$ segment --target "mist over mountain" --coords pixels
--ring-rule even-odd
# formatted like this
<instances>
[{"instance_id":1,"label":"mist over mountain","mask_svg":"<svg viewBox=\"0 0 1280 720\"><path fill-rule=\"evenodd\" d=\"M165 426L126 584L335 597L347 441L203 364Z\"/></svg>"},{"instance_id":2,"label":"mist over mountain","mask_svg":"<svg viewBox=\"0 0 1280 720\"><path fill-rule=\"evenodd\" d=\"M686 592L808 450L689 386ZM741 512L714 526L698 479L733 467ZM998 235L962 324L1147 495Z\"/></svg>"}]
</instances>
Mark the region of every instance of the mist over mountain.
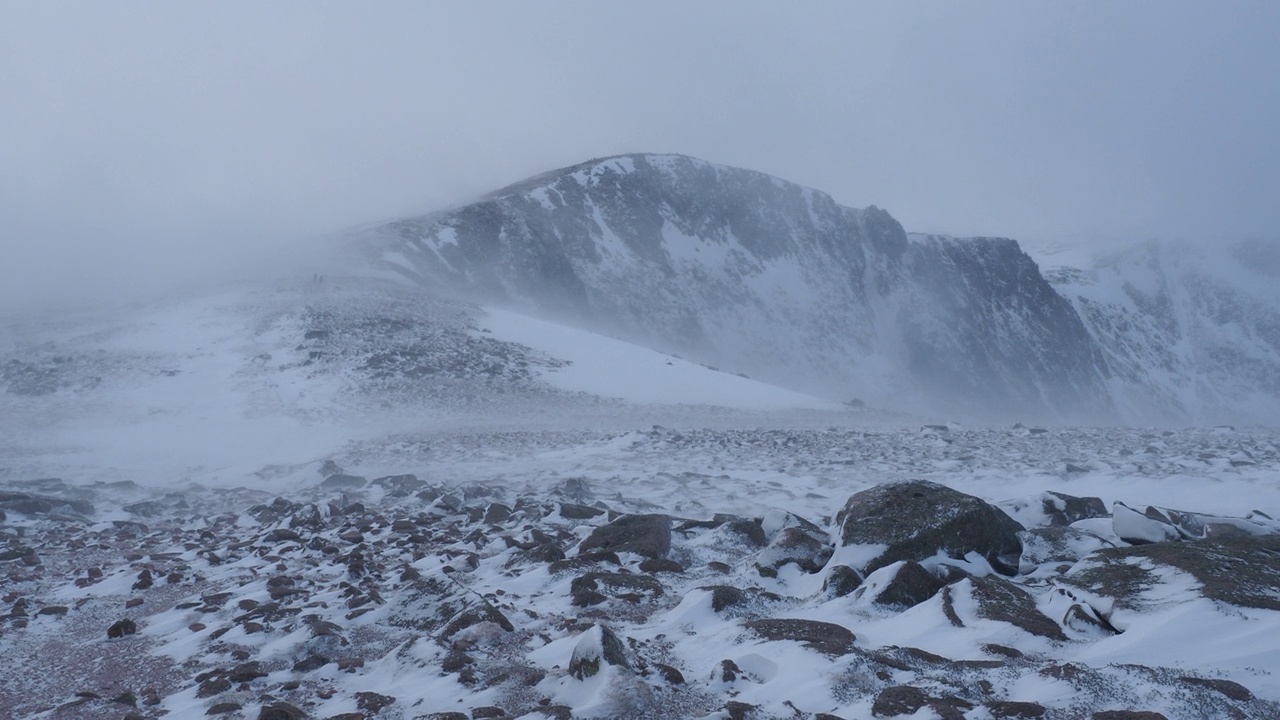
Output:
<instances>
[{"instance_id":1,"label":"mist over mountain","mask_svg":"<svg viewBox=\"0 0 1280 720\"><path fill-rule=\"evenodd\" d=\"M1144 252L1187 260L1155 262L1139 251L1111 259L1090 272L1059 270L1052 285L1013 239L910 235L884 209L842 207L826 194L759 173L676 155L629 155L596 160L531 178L458 208L387 224L357 237L382 268L434 292L541 314L770 382L827 397L970 419L1111 422L1259 421L1277 406L1273 364L1275 294L1233 289L1235 266L1220 264L1212 276L1177 269L1197 265L1189 250L1156 245ZM1244 334L1217 331L1241 320L1255 324ZM1119 284L1123 297L1100 296L1097 289Z\"/></svg>"}]
</instances>

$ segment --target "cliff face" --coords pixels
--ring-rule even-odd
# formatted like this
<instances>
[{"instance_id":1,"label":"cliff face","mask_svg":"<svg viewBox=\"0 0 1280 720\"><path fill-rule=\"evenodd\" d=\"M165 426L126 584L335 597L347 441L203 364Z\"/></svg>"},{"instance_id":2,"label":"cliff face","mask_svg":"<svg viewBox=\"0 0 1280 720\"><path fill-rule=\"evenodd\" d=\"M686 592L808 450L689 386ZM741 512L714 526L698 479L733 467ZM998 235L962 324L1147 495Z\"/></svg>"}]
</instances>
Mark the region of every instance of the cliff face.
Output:
<instances>
[{"instance_id":1,"label":"cliff face","mask_svg":"<svg viewBox=\"0 0 1280 720\"><path fill-rule=\"evenodd\" d=\"M838 399L859 399L887 406L988 418L1105 419L1110 410L1105 360L1071 305L1044 280L1034 262L1011 240L909 236L884 210L843 208L828 195L756 172L719 166L683 156L631 155L594 161L535 177L458 209L387 224L364 239L381 267L444 294L523 309L778 384Z\"/></svg>"},{"instance_id":2,"label":"cliff face","mask_svg":"<svg viewBox=\"0 0 1280 720\"><path fill-rule=\"evenodd\" d=\"M1201 423L1247 423L1274 424L1280 416L1280 244L1261 240L1213 247L1153 241L1101 260L1088 270L1062 270L1051 273L1057 290L1070 300L1112 369L1111 390L1122 419L1138 422L1154 417Z\"/></svg>"}]
</instances>

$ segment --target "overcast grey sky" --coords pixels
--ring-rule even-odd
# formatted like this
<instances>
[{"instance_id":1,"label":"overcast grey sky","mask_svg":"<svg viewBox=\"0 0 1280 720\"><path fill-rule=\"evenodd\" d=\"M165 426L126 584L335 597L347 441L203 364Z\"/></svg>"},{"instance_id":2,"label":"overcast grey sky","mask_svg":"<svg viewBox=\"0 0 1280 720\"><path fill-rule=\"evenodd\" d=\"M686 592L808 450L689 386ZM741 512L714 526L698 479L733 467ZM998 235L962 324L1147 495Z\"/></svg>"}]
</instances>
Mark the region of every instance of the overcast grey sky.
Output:
<instances>
[{"instance_id":1,"label":"overcast grey sky","mask_svg":"<svg viewBox=\"0 0 1280 720\"><path fill-rule=\"evenodd\" d=\"M18 310L72 293L108 295L280 261L303 238L353 225L454 204L532 174L598 156L633 151L677 152L772 173L829 192L842 204L885 207L912 231L1003 235L1031 241L1120 241L1161 237L1215 240L1280 233L1280 2L1039 2L621 3L11 2L0 2L0 310Z\"/></svg>"}]
</instances>

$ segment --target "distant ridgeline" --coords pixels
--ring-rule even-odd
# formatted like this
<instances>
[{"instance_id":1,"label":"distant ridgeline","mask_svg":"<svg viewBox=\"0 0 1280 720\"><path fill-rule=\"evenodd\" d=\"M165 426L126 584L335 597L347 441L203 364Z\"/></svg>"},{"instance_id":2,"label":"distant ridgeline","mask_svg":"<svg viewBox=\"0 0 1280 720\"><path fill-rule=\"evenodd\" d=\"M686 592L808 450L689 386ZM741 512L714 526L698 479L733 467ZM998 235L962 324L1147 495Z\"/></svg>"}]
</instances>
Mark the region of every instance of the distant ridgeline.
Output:
<instances>
[{"instance_id":1,"label":"distant ridgeline","mask_svg":"<svg viewBox=\"0 0 1280 720\"><path fill-rule=\"evenodd\" d=\"M827 195L770 176L675 155L628 155L589 162L531 178L459 208L381 226L357 238L379 267L440 294L522 310L823 397L967 419L1081 422L1267 422L1280 412L1280 280L1274 248L1263 243L1222 251L1209 269L1190 247L1150 246L1110 260L1089 271L1057 271L1052 284L1014 240L910 235L884 210L844 208ZM1239 273L1257 275L1256 282L1239 282Z\"/></svg>"}]
</instances>

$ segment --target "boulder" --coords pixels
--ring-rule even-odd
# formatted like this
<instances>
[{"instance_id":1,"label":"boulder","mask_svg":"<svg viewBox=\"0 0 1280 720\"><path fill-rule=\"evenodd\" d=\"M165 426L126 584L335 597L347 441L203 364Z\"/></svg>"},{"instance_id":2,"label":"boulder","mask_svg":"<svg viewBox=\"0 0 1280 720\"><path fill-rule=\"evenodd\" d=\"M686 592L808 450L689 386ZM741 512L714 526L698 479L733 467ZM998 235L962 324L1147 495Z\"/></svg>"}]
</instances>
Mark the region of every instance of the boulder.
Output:
<instances>
[{"instance_id":1,"label":"boulder","mask_svg":"<svg viewBox=\"0 0 1280 720\"><path fill-rule=\"evenodd\" d=\"M662 596L665 590L661 583L650 575L626 573L590 572L573 580L570 587L575 605L584 606L597 604L610 597L636 602L642 599L650 599Z\"/></svg>"},{"instance_id":2,"label":"boulder","mask_svg":"<svg viewBox=\"0 0 1280 720\"><path fill-rule=\"evenodd\" d=\"M365 477L350 475L341 473L337 473L327 476L320 484L320 488L328 490L338 490L359 489L365 486L367 482Z\"/></svg>"},{"instance_id":3,"label":"boulder","mask_svg":"<svg viewBox=\"0 0 1280 720\"><path fill-rule=\"evenodd\" d=\"M580 680L596 675L602 669L602 663L630 671L632 666L627 654L626 647L616 634L606 626L597 624L582 633L572 653L568 667L568 671L571 676Z\"/></svg>"},{"instance_id":4,"label":"boulder","mask_svg":"<svg viewBox=\"0 0 1280 720\"><path fill-rule=\"evenodd\" d=\"M767 618L746 622L745 626L765 640L776 641L794 641L820 653L832 656L841 656L853 652L854 648L855 635L845 627L831 623L801 619L777 619Z\"/></svg>"},{"instance_id":5,"label":"boulder","mask_svg":"<svg viewBox=\"0 0 1280 720\"><path fill-rule=\"evenodd\" d=\"M893 607L908 608L929 600L944 586L944 582L915 561L905 561L896 568L885 568L881 574L893 573L886 579L876 578L878 582L863 584L859 591L866 589L870 591L877 585L881 585L873 600L876 604Z\"/></svg>"},{"instance_id":6,"label":"boulder","mask_svg":"<svg viewBox=\"0 0 1280 720\"><path fill-rule=\"evenodd\" d=\"M779 569L788 563L793 563L806 573L814 573L820 571L832 555L832 548L825 533L818 534L806 528L800 527L786 527L777 533L768 547L758 553L756 561L759 565Z\"/></svg>"},{"instance_id":7,"label":"boulder","mask_svg":"<svg viewBox=\"0 0 1280 720\"><path fill-rule=\"evenodd\" d=\"M1207 598L1236 606L1280 611L1280 566L1274 559L1280 555L1280 536L1268 535L1193 542L1158 543L1122 548L1106 548L1092 553L1061 578L1062 582L1082 589L1090 593L1114 599L1119 608L1136 608L1144 605L1146 593L1164 582L1160 575L1148 569L1152 564L1175 568L1191 575L1200 585L1195 591Z\"/></svg>"},{"instance_id":8,"label":"boulder","mask_svg":"<svg viewBox=\"0 0 1280 720\"><path fill-rule=\"evenodd\" d=\"M623 516L607 524L597 528L579 545L579 554L591 551L628 552L651 558L665 558L670 549L671 539L671 517L663 514L641 514Z\"/></svg>"},{"instance_id":9,"label":"boulder","mask_svg":"<svg viewBox=\"0 0 1280 720\"><path fill-rule=\"evenodd\" d=\"M1135 544L1183 540L1218 539L1230 537L1245 537L1280 533L1280 524L1260 513L1254 513L1245 518L1219 516L1148 506L1141 512L1117 501L1113 506L1113 529L1117 536L1126 541Z\"/></svg>"},{"instance_id":10,"label":"boulder","mask_svg":"<svg viewBox=\"0 0 1280 720\"><path fill-rule=\"evenodd\" d=\"M1048 710L1045 706L1032 702L993 700L985 703L984 705L991 717L1001 719L1007 718L1026 719L1042 718Z\"/></svg>"},{"instance_id":11,"label":"boulder","mask_svg":"<svg viewBox=\"0 0 1280 720\"><path fill-rule=\"evenodd\" d=\"M1019 571L1027 575L1042 565L1057 563L1074 564L1096 550L1115 546L1101 537L1075 528L1054 526L1028 529L1018 535L1022 545L1022 553L1019 563Z\"/></svg>"},{"instance_id":12,"label":"boulder","mask_svg":"<svg viewBox=\"0 0 1280 720\"><path fill-rule=\"evenodd\" d=\"M843 597L853 592L861 585L863 578L856 570L846 565L835 565L829 571L823 583L823 591L834 597Z\"/></svg>"},{"instance_id":13,"label":"boulder","mask_svg":"<svg viewBox=\"0 0 1280 720\"><path fill-rule=\"evenodd\" d=\"M304 720L308 717L306 712L299 708L287 702L272 702L263 706L260 711L257 720Z\"/></svg>"},{"instance_id":14,"label":"boulder","mask_svg":"<svg viewBox=\"0 0 1280 720\"><path fill-rule=\"evenodd\" d=\"M369 713L376 714L384 708L396 703L397 699L392 696L384 695L374 692L356 692L355 695L358 709Z\"/></svg>"},{"instance_id":15,"label":"boulder","mask_svg":"<svg viewBox=\"0 0 1280 720\"><path fill-rule=\"evenodd\" d=\"M971 552L978 552L997 569L1012 574L1022 550L1018 535L1025 528L999 509L980 499L931 482L917 480L879 485L851 496L836 518L840 528L840 548L836 551L840 562L851 565L865 573L905 560L923 561L941 552L959 559Z\"/></svg>"},{"instance_id":16,"label":"boulder","mask_svg":"<svg viewBox=\"0 0 1280 720\"><path fill-rule=\"evenodd\" d=\"M1005 579L993 576L970 578L971 595L977 606L977 615L982 618L1008 623L1029 633L1054 640L1066 641L1067 637L1059 625L1040 612L1034 599L1024 590Z\"/></svg>"}]
</instances>

